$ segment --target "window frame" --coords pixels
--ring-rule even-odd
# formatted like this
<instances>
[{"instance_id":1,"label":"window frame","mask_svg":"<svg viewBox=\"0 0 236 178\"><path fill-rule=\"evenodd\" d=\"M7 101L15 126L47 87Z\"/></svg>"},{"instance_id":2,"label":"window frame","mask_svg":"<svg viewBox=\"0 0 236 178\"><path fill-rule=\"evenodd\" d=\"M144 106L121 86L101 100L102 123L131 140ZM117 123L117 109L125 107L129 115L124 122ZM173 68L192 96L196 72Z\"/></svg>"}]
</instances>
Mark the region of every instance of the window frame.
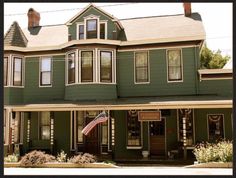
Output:
<instances>
[{"instance_id":1,"label":"window frame","mask_svg":"<svg viewBox=\"0 0 236 178\"><path fill-rule=\"evenodd\" d=\"M76 78L77 74L76 75L77 71L77 66L76 68L77 64L77 58L78 60L77 55L77 50L72 50L74 51L70 51L66 53L66 57L65 64L66 62L65 69L65 74L66 72L65 78L66 86L73 85L77 83L77 76ZM69 83L68 79L69 75L68 64L69 60L68 60L69 58L67 57L71 54L73 54L74 52L74 72L75 70L74 75L74 82L70 83Z\"/></svg>"},{"instance_id":2,"label":"window frame","mask_svg":"<svg viewBox=\"0 0 236 178\"><path fill-rule=\"evenodd\" d=\"M39 140L41 140L50 141L51 139L51 116L50 111L42 111L40 112L39 123ZM42 113L44 112L48 112L49 114L49 125L42 125ZM48 127L49 129L49 138L47 139L42 139L42 128L44 127Z\"/></svg>"},{"instance_id":3,"label":"window frame","mask_svg":"<svg viewBox=\"0 0 236 178\"><path fill-rule=\"evenodd\" d=\"M210 139L209 128L209 116L214 115L221 115L222 116L222 120L223 126L222 124L223 134L223 138L222 139L226 138L225 137L225 121L224 114L223 113L219 113L213 114L215 113L211 114L213 113L209 114L207 114L207 137L208 141L213 141L208 139Z\"/></svg>"},{"instance_id":4,"label":"window frame","mask_svg":"<svg viewBox=\"0 0 236 178\"><path fill-rule=\"evenodd\" d=\"M105 32L104 37L103 41L104 40L107 40L107 21L102 20L102 22L100 19L99 28L99 39L103 39L101 37L101 30L100 25L102 24L106 25L104 27L104 34Z\"/></svg>"},{"instance_id":5,"label":"window frame","mask_svg":"<svg viewBox=\"0 0 236 178\"><path fill-rule=\"evenodd\" d=\"M167 75L167 83L172 83L183 82L184 78L184 77L183 73L184 75L183 69L184 71L183 67L184 69L183 59L183 55L182 48L169 48L171 49L166 49L166 59ZM175 50L179 50L180 52L180 61L181 67L180 65L181 69L181 80L177 79L179 80L169 80L169 54L168 56L169 52L168 54L169 51L173 51Z\"/></svg>"},{"instance_id":6,"label":"window frame","mask_svg":"<svg viewBox=\"0 0 236 178\"><path fill-rule=\"evenodd\" d=\"M4 84L4 88L6 86L8 86L9 78L8 80L9 76L9 57L8 56L4 56L4 62L5 64L5 59L7 64L6 65L6 75L4 71L5 76L4 74L4 81L3 79ZM5 65L4 64L4 69L5 69Z\"/></svg>"},{"instance_id":7,"label":"window frame","mask_svg":"<svg viewBox=\"0 0 236 178\"><path fill-rule=\"evenodd\" d=\"M53 79L53 60L52 56L42 56L40 57L39 68L39 87L52 87ZM42 71L42 63L43 59L47 59L50 58L50 71ZM42 84L42 73L45 72L50 72L50 84Z\"/></svg>"},{"instance_id":8,"label":"window frame","mask_svg":"<svg viewBox=\"0 0 236 178\"><path fill-rule=\"evenodd\" d=\"M99 82L102 83L113 83L113 74L114 76L113 71L113 64L114 66L113 61L114 57L113 56L113 51L105 50L100 50L98 51L99 55ZM103 82L101 77L102 73L102 61L101 63L102 59L102 52L109 53L111 54L110 63L111 61L110 70L111 75L110 80L110 82L104 81Z\"/></svg>"},{"instance_id":9,"label":"window frame","mask_svg":"<svg viewBox=\"0 0 236 178\"><path fill-rule=\"evenodd\" d=\"M98 19L96 18L88 18L90 19L86 19L86 27L85 25L86 33L86 39L99 39L100 37L100 30L97 29L100 29L100 24ZM95 33L96 31L96 37L94 38L88 38L88 31L89 33L88 28L88 21L96 21L96 29L97 30L91 31ZM99 23L99 28L98 26Z\"/></svg>"},{"instance_id":10,"label":"window frame","mask_svg":"<svg viewBox=\"0 0 236 178\"><path fill-rule=\"evenodd\" d=\"M89 83L89 84L92 83L96 83L96 72L97 74L96 64L94 64L94 61L97 61L93 59L96 58L96 49L95 52L92 48L91 50L80 50L80 55L79 60L80 58L79 62L80 60L79 64L80 62L80 67L79 71L80 77L80 84L84 84ZM92 71L92 81L83 81L82 78L83 77L82 72L82 53L85 52L92 52L92 67L91 65Z\"/></svg>"},{"instance_id":11,"label":"window frame","mask_svg":"<svg viewBox=\"0 0 236 178\"><path fill-rule=\"evenodd\" d=\"M12 86L15 87L24 87L24 58L22 56L14 55L12 57ZM15 78L15 58L20 59L21 59L21 72L20 70L21 74L21 84L19 85L15 85L15 80L14 82Z\"/></svg>"},{"instance_id":12,"label":"window frame","mask_svg":"<svg viewBox=\"0 0 236 178\"><path fill-rule=\"evenodd\" d=\"M150 84L150 64L149 55L149 51L145 50L141 50L143 51L134 51L134 84ZM148 78L147 82L137 82L136 79L136 72L137 74L136 69L136 54L139 53L147 53L147 71L148 69L147 76Z\"/></svg>"},{"instance_id":13,"label":"window frame","mask_svg":"<svg viewBox=\"0 0 236 178\"><path fill-rule=\"evenodd\" d=\"M77 28L76 39L79 40L85 40L86 39L85 32L86 28L85 30L85 24L83 22L79 22L78 24L77 22ZM78 27L83 26L84 34L83 32L84 38L82 39L80 39L80 28Z\"/></svg>"}]
</instances>

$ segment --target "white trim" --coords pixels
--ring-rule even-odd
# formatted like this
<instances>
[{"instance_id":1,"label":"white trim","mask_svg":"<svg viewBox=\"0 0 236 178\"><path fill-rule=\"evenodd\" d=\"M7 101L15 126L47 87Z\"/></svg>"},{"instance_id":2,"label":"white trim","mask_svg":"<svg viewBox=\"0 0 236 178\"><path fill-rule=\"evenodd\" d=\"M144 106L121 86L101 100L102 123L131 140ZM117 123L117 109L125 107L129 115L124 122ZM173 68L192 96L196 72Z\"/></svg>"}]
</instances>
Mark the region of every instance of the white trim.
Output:
<instances>
[{"instance_id":1,"label":"white trim","mask_svg":"<svg viewBox=\"0 0 236 178\"><path fill-rule=\"evenodd\" d=\"M166 69L167 73L167 83L182 83L184 80L184 74L183 69L184 71L183 57L182 48L175 48L171 49L166 49L166 63L167 71ZM169 80L169 69L168 65L169 67L168 58L168 51L172 51L170 50L180 50L180 53L181 57L180 55L181 60L180 58L181 66L181 71L182 79L180 80L172 80L174 81Z\"/></svg>"},{"instance_id":2,"label":"white trim","mask_svg":"<svg viewBox=\"0 0 236 178\"><path fill-rule=\"evenodd\" d=\"M97 38L94 39L100 39L100 18L99 20L100 16L97 16L92 14L86 17L84 17L84 25L85 23L84 27L85 31L84 32L84 39L87 39L87 21L90 20L97 20Z\"/></svg>"},{"instance_id":3,"label":"white trim","mask_svg":"<svg viewBox=\"0 0 236 178\"><path fill-rule=\"evenodd\" d=\"M50 56L65 56L65 53L57 53L53 54L55 53L49 53L51 54L47 54L37 55L38 54L34 55L26 55L24 56L27 61L28 59L26 58L37 57L43 57L47 56L45 57Z\"/></svg>"},{"instance_id":4,"label":"white trim","mask_svg":"<svg viewBox=\"0 0 236 178\"><path fill-rule=\"evenodd\" d=\"M9 87L10 77L10 55L4 55L4 58L7 58L7 80L6 78L7 82L5 86L4 84L6 83L3 83L3 85L5 87ZM4 82L5 77L4 74L4 70L3 72L3 78L4 76L3 82Z\"/></svg>"},{"instance_id":5,"label":"white trim","mask_svg":"<svg viewBox=\"0 0 236 178\"><path fill-rule=\"evenodd\" d=\"M134 51L133 55L134 53L134 61L133 59L134 65L134 82L135 86L137 84L150 84L150 62L149 55L149 51L146 50L142 51ZM148 81L146 82L136 82L136 60L135 56L136 58L136 53L140 53L138 52L147 52L147 58L148 72Z\"/></svg>"},{"instance_id":6,"label":"white trim","mask_svg":"<svg viewBox=\"0 0 236 178\"><path fill-rule=\"evenodd\" d=\"M126 146L126 149L136 150L137 149L142 149L142 146Z\"/></svg>"},{"instance_id":7,"label":"white trim","mask_svg":"<svg viewBox=\"0 0 236 178\"><path fill-rule=\"evenodd\" d=\"M107 20L100 20L99 28L100 30L100 24L105 24L105 33L104 31L105 35L105 41L107 38L108 33L106 32L108 32L107 27ZM98 38L101 39L101 38L102 37ZM100 37L100 32L99 35Z\"/></svg>"},{"instance_id":8,"label":"white trim","mask_svg":"<svg viewBox=\"0 0 236 178\"><path fill-rule=\"evenodd\" d=\"M83 26L86 26L84 24L84 22L77 22L76 25L76 40L84 40L85 38L85 31L84 32L84 39L79 39L79 26L83 25ZM84 27L84 31L85 29L85 27Z\"/></svg>"},{"instance_id":9,"label":"white trim","mask_svg":"<svg viewBox=\"0 0 236 178\"><path fill-rule=\"evenodd\" d=\"M200 82L206 80L206 81L209 80L232 80L233 78L234 77L220 78L202 78L201 74L200 77Z\"/></svg>"},{"instance_id":10,"label":"white trim","mask_svg":"<svg viewBox=\"0 0 236 178\"><path fill-rule=\"evenodd\" d=\"M69 85L68 80L68 55L74 53L75 57L74 58L75 62L74 60L75 65L74 63L75 67L75 77L76 75L76 67L77 69L76 64L77 55L75 54L77 54L76 51L78 50L72 50L65 53L65 86L74 85L76 82L76 76L75 78L75 82L74 83L70 83Z\"/></svg>"},{"instance_id":11,"label":"white trim","mask_svg":"<svg viewBox=\"0 0 236 178\"><path fill-rule=\"evenodd\" d=\"M39 58L39 88L48 88L52 87L53 83L53 57L51 56L43 56ZM50 66L51 67L50 74L51 74L50 77L50 83L52 84L48 85L41 85L41 66L43 58L50 58L51 63Z\"/></svg>"},{"instance_id":12,"label":"white trim","mask_svg":"<svg viewBox=\"0 0 236 178\"><path fill-rule=\"evenodd\" d=\"M10 60L11 61L9 67L10 65L11 70L10 71L11 73L10 78L9 87L20 88L24 88L25 82L25 57L22 55L15 54L11 54L10 57L11 57ZM22 84L21 86L17 86L13 85L14 83L13 79L14 81L13 75L14 77L14 58L18 58L21 59L21 66L22 64L21 69L22 71L20 72L22 72L21 76L22 74L21 79Z\"/></svg>"},{"instance_id":13,"label":"white trim","mask_svg":"<svg viewBox=\"0 0 236 178\"><path fill-rule=\"evenodd\" d=\"M208 117L208 116L213 115L222 115L223 117L223 135L224 133L223 140L225 137L225 123L224 114L220 113L215 113L217 114L212 113L214 114L207 114L207 138L209 142L209 125L208 120L209 122Z\"/></svg>"}]
</instances>

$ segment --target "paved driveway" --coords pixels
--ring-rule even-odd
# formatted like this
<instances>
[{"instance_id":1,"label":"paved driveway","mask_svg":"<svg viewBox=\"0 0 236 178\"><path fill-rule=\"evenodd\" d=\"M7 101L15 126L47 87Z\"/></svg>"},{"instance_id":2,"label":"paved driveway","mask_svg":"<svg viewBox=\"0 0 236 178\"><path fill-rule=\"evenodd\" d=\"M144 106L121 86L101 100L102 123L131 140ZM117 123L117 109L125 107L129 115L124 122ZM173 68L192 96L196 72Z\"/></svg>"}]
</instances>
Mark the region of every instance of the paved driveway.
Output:
<instances>
[{"instance_id":1,"label":"paved driveway","mask_svg":"<svg viewBox=\"0 0 236 178\"><path fill-rule=\"evenodd\" d=\"M118 168L99 168L95 169L85 168L4 168L4 175L231 175L234 173L233 172L232 168L199 168L195 168L173 167L120 167Z\"/></svg>"}]
</instances>

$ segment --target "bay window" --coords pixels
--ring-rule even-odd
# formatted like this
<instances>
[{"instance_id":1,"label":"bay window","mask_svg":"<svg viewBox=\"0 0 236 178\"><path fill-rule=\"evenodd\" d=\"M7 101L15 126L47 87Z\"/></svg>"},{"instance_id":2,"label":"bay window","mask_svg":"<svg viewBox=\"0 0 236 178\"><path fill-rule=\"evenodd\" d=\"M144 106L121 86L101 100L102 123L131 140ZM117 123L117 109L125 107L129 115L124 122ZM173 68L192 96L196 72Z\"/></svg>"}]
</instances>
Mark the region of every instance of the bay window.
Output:
<instances>
[{"instance_id":1,"label":"bay window","mask_svg":"<svg viewBox=\"0 0 236 178\"><path fill-rule=\"evenodd\" d=\"M108 51L101 51L100 54L100 82L104 82L111 83L112 81L112 52Z\"/></svg>"},{"instance_id":2,"label":"bay window","mask_svg":"<svg viewBox=\"0 0 236 178\"><path fill-rule=\"evenodd\" d=\"M16 57L14 57L13 60L13 86L22 86L22 58Z\"/></svg>"},{"instance_id":3,"label":"bay window","mask_svg":"<svg viewBox=\"0 0 236 178\"><path fill-rule=\"evenodd\" d=\"M87 20L86 33L87 37L86 38L88 39L97 38L97 20L95 19L89 19L91 20Z\"/></svg>"},{"instance_id":4,"label":"bay window","mask_svg":"<svg viewBox=\"0 0 236 178\"><path fill-rule=\"evenodd\" d=\"M74 53L69 53L67 56L67 82L68 84L75 83L75 53L73 52Z\"/></svg>"},{"instance_id":5,"label":"bay window","mask_svg":"<svg viewBox=\"0 0 236 178\"><path fill-rule=\"evenodd\" d=\"M50 112L41 112L40 125L40 139L43 140L49 140L50 138Z\"/></svg>"},{"instance_id":6,"label":"bay window","mask_svg":"<svg viewBox=\"0 0 236 178\"><path fill-rule=\"evenodd\" d=\"M8 80L7 81L8 77L8 57L4 57L4 86L7 86Z\"/></svg>"},{"instance_id":7,"label":"bay window","mask_svg":"<svg viewBox=\"0 0 236 178\"><path fill-rule=\"evenodd\" d=\"M93 82L93 51L81 51L81 82Z\"/></svg>"},{"instance_id":8,"label":"bay window","mask_svg":"<svg viewBox=\"0 0 236 178\"><path fill-rule=\"evenodd\" d=\"M168 72L168 81L182 81L182 69L181 50L179 49L175 49L173 50L168 50L167 53Z\"/></svg>"},{"instance_id":9,"label":"bay window","mask_svg":"<svg viewBox=\"0 0 236 178\"><path fill-rule=\"evenodd\" d=\"M149 82L149 74L148 76L149 70L148 53L149 52L135 52L135 83L142 83Z\"/></svg>"},{"instance_id":10,"label":"bay window","mask_svg":"<svg viewBox=\"0 0 236 178\"><path fill-rule=\"evenodd\" d=\"M52 65L52 61L50 57L44 57L41 59L40 72L40 86L46 86L51 85L51 77Z\"/></svg>"}]
</instances>

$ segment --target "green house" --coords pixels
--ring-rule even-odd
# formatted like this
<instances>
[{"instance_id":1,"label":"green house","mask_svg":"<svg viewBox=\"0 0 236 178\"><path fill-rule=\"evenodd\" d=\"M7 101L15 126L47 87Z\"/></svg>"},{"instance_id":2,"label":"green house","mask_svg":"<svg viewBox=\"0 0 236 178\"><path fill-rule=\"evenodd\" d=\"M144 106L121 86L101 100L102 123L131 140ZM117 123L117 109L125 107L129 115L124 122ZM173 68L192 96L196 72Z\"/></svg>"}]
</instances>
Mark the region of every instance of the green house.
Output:
<instances>
[{"instance_id":1,"label":"green house","mask_svg":"<svg viewBox=\"0 0 236 178\"><path fill-rule=\"evenodd\" d=\"M99 156L107 157L113 160L137 160L147 158L167 159L176 157L186 159L196 144L205 141L214 142L220 139L232 139L232 69L200 69L200 62L199 55L205 39L205 33L200 14L191 12L191 3L184 3L184 14L133 18L127 19L118 19L99 8L91 4L65 23L60 25L40 26L40 14L31 8L28 12L28 28L22 30L17 22L13 23L4 37L4 154L10 154L18 149L22 155L32 150L44 150L55 155L62 150L71 155L87 152ZM81 131L96 118L97 123L87 135ZM100 112L105 112L106 116L97 118Z\"/></svg>"}]
</instances>

